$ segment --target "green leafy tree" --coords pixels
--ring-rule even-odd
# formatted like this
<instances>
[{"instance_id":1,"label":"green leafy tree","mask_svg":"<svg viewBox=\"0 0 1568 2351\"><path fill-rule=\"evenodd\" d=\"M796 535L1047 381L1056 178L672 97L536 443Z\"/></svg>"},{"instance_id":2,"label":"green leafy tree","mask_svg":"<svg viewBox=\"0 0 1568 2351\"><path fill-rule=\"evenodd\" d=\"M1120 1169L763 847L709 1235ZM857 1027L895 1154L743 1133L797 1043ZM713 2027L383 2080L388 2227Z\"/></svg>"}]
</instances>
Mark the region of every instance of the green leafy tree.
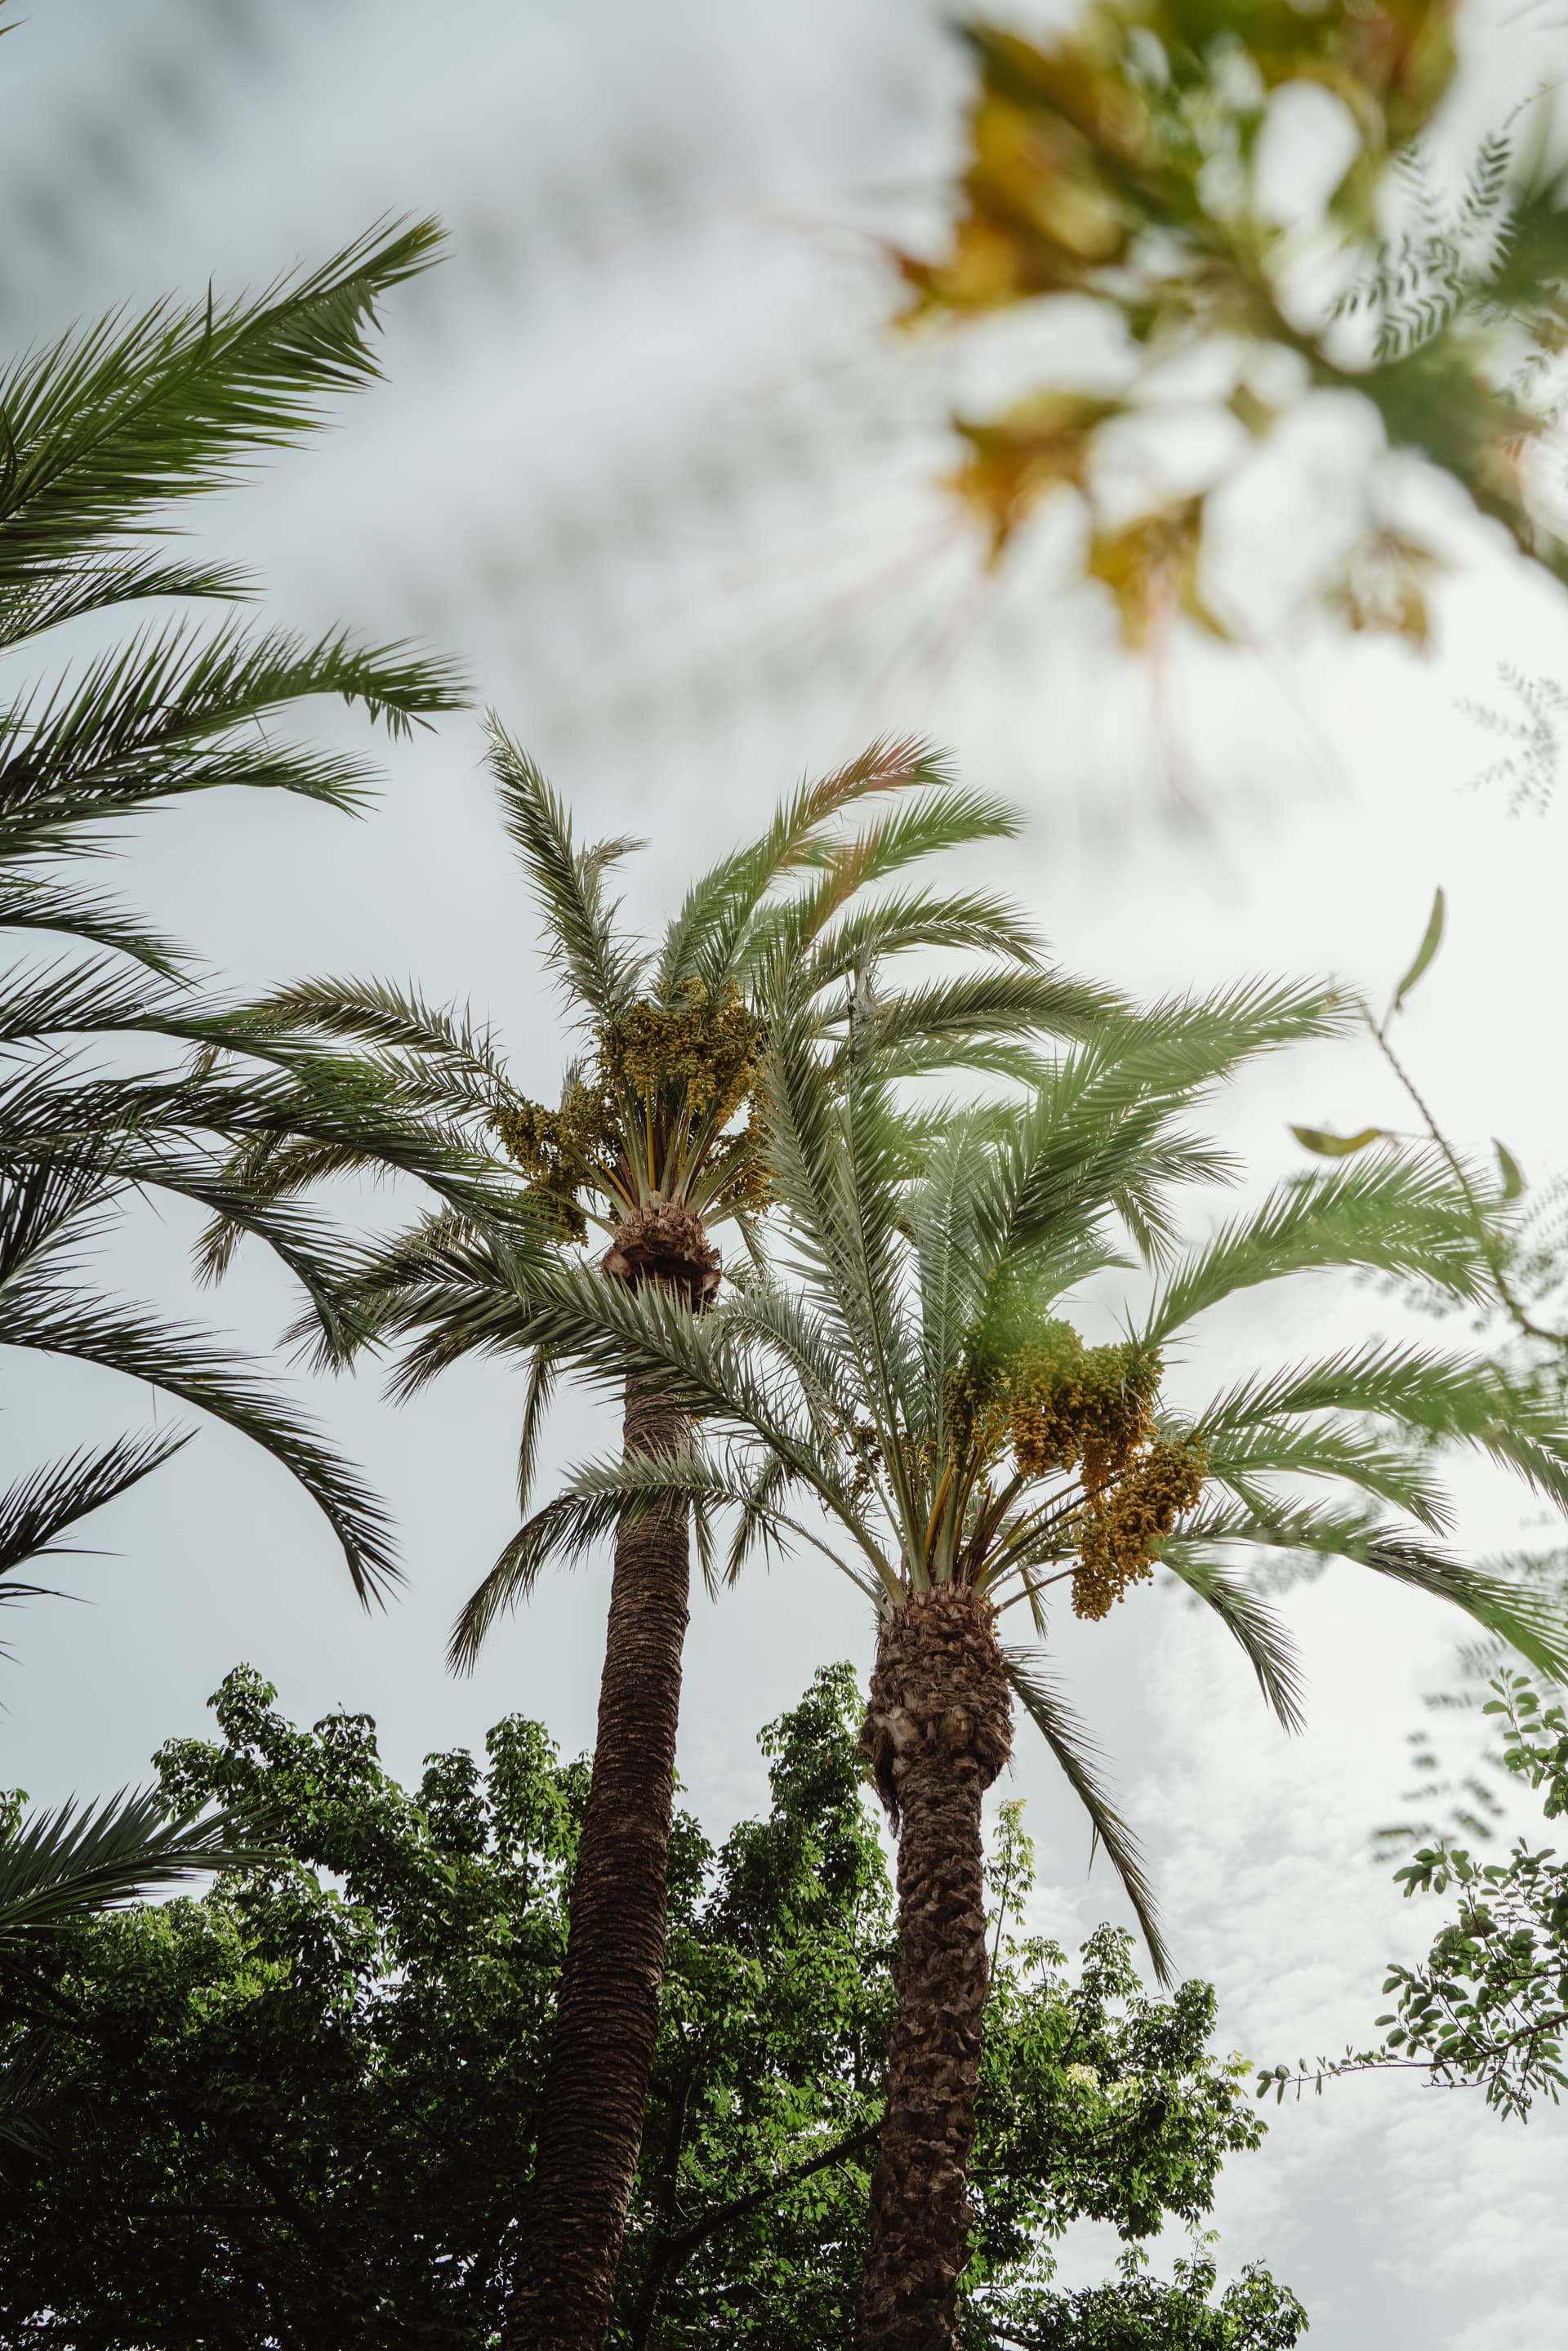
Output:
<instances>
[{"instance_id":1,"label":"green leafy tree","mask_svg":"<svg viewBox=\"0 0 1568 2351\"><path fill-rule=\"evenodd\" d=\"M256 1028L307 1054L353 1053L395 1108L470 1145L498 1134L526 1180L517 1224L451 1202L369 1259L350 1311L384 1341L408 1340L393 1386L405 1395L465 1355L511 1354L529 1363L518 1468L519 1506L528 1512L541 1426L561 1369L561 1351L536 1343L526 1296L540 1263L571 1268L591 1230L609 1242L589 1280L619 1295L655 1294L688 1321L705 1317L718 1291L722 1263L709 1233L727 1218L756 1249L755 1221L769 1199L756 1079L765 1041L756 987L764 969L787 968L793 996L812 1009L830 1086L853 1044L891 1074L922 1074L957 1065L1009 1072L1030 1067L1030 1033L1042 1026L1071 1033L1112 1015L1110 998L1043 967L1029 926L991 892L909 886L909 872L936 852L1013 831L1010 810L952 783L920 745L883 744L784 803L766 831L695 881L655 949L626 932L610 892L629 841L580 844L565 808L528 758L497 726L492 751L504 819L537 903L547 956L580 1041L553 1110L517 1092L487 1034L384 982L309 981L254 1007ZM602 2341L636 2167L657 2025L675 1743L689 1588L688 1511L675 1499L620 1528L617 1539L591 1785L571 1896L572 1921L507 2343L582 2351ZM455 1664L470 1665L497 1612L525 1593L550 1552L548 1520L528 1520L464 1613L452 1645ZM628 1461L665 1459L685 1443L685 1410L656 1378L624 1384L622 1448ZM235 1179L281 1198L341 1164L336 1151L262 1142L235 1161ZM945 948L986 957L978 969L893 991L884 977L895 956Z\"/></svg>"},{"instance_id":2,"label":"green leafy tree","mask_svg":"<svg viewBox=\"0 0 1568 2351\"><path fill-rule=\"evenodd\" d=\"M40 2150L12 2156L0 2210L0 2327L19 2351L267 2351L293 2344L484 2347L498 2338L517 2219L517 2181L535 2126L588 1782L584 1764L560 1766L539 1727L513 1717L489 1733L486 1757L434 1755L413 1792L385 1775L366 1719L337 1713L304 1733L278 1716L259 1677L238 1670L215 1697L221 1742L175 1741L159 1760L169 1802L216 1802L267 1821L275 1856L207 1895L141 1908L0 1956L0 2032L10 2053L34 2053ZM670 1950L647 2134L612 2338L619 2351L727 2340L804 2351L843 2339L852 2323L892 1995L891 1890L865 1802L853 1675L831 1667L766 1735L770 1806L713 1849L690 1816L677 1815L672 1850ZM1018 1935L1032 1869L1013 1807L992 1855L999 1955L982 2087L971 2343L1100 2342L1117 2310L1150 2341L1270 2346L1293 2334L1190 2332L1208 2310L1212 2271L1061 2296L1050 2285L1050 2241L1082 2216L1114 2224L1131 2247L1207 2211L1220 2161L1260 2141L1239 2062L1211 2057L1212 1993L1195 1982L1159 2002L1139 1986L1124 1934L1099 1929L1072 1971L1053 1945ZM1248 2273L1256 2307L1296 2310L1289 2294Z\"/></svg>"},{"instance_id":3,"label":"green leafy tree","mask_svg":"<svg viewBox=\"0 0 1568 2351\"><path fill-rule=\"evenodd\" d=\"M1568 552L1548 479L1566 286L1561 176L1542 110L1492 117L1453 191L1433 127L1458 66L1452 10L1437 0L1337 0L1308 11L1278 0L1092 0L1068 22L1035 38L984 20L965 28L977 81L947 240L937 253L899 255L915 320L965 325L1021 308L1070 329L1090 311L1113 330L1121 364L1109 389L1102 336L1093 369L1075 371L1066 342L1048 381L998 409L954 417L961 456L951 485L984 526L996 560L1048 499L1076 499L1088 523L1082 574L1110 595L1129 645L1155 648L1179 621L1222 638L1240 633L1211 569L1211 520L1277 427L1312 402L1354 393L1375 411L1385 451L1349 485L1350 549L1315 582L1309 608L1354 630L1390 630L1424 643L1437 551L1409 517L1388 459L1418 460L1447 477L1555 580L1568 578ZM1319 217L1281 219L1263 185L1267 125L1279 92L1309 86L1337 102L1339 127L1318 130L1318 154L1338 169ZM1199 483L1149 490L1148 436L1174 409L1207 416L1216 454Z\"/></svg>"},{"instance_id":4,"label":"green leafy tree","mask_svg":"<svg viewBox=\"0 0 1568 2351\"><path fill-rule=\"evenodd\" d=\"M857 2339L865 2346L952 2343L971 2217L967 2188L988 1980L980 1823L982 1796L1009 1757L1015 1695L1051 1746L1120 1874L1161 1969L1165 1957L1136 1845L1103 1791L1081 1725L1036 1661L998 1641L998 1613L1022 1604L1042 1632L1052 1590L1066 1583L1077 1615L1094 1622L1162 1565L1206 1603L1241 1646L1287 1728L1301 1719L1291 1652L1274 1617L1235 1571L1267 1556L1343 1558L1458 1606L1548 1674L1564 1669L1563 1628L1550 1607L1450 1556L1437 1540L1451 1518L1433 1456L1448 1446L1486 1453L1559 1504L1568 1499L1568 1435L1560 1408L1480 1360L1374 1342L1248 1374L1207 1405L1176 1409L1161 1395L1162 1367L1200 1316L1249 1287L1334 1267L1418 1273L1458 1297L1477 1297L1487 1279L1466 1200L1439 1157L1394 1154L1286 1184L1195 1247L1183 1248L1172 1196L1180 1186L1226 1180L1231 1165L1188 1122L1194 1104L1253 1056L1292 1037L1322 1033L1336 1017L1314 992L1257 987L1106 1024L1102 1037L1056 1059L1016 1113L949 1115L915 1142L887 1081L854 1061L839 1087L826 1083L810 1020L783 987L768 1006L767 1159L788 1230L780 1283L756 1281L701 1322L675 1315L666 1299L561 1277L531 1293L537 1342L567 1350L599 1381L655 1377L708 1426L675 1461L590 1463L542 1519L552 1545L570 1552L679 1491L711 1530L730 1520L729 1573L763 1537L822 1552L873 1604L879 1639L863 1742L899 1840L899 1992ZM1124 1306L1125 1338L1092 1347L1068 1316L1087 1283L1126 1263L1129 1243L1153 1276Z\"/></svg>"},{"instance_id":5,"label":"green leafy tree","mask_svg":"<svg viewBox=\"0 0 1568 2351\"><path fill-rule=\"evenodd\" d=\"M1378 2022L1388 2029L1380 2046L1292 2068L1281 2064L1259 2076L1259 2095L1312 2087L1338 2075L1389 2068L1421 2071L1437 2087L1480 2087L1490 2106L1523 2120L1542 2095L1557 2104L1568 2080L1563 2064L1568 2022L1568 1868L1552 1848L1535 1849L1521 1836L1505 1862L1484 1863L1448 1842L1421 1848L1396 1874L1406 1894L1458 1892L1457 1915L1437 1935L1420 1966L1392 1965L1384 1990L1396 2003ZM1560 1703L1547 1705L1527 1677L1510 1672L1498 1677L1485 1710L1502 1729L1502 1765L1540 1796L1546 1821L1568 1813L1568 1718Z\"/></svg>"}]
</instances>

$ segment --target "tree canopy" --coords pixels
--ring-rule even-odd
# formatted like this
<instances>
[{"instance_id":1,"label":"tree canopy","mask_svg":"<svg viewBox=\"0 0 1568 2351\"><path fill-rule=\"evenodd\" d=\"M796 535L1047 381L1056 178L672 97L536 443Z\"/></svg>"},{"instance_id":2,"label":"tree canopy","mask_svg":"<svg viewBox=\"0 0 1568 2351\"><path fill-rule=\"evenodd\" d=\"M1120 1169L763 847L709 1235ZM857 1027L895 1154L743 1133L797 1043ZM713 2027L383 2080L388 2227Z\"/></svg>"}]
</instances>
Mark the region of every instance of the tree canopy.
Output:
<instances>
[{"instance_id":1,"label":"tree canopy","mask_svg":"<svg viewBox=\"0 0 1568 2351\"><path fill-rule=\"evenodd\" d=\"M259 2351L275 2345L484 2346L498 2326L513 2213L527 2164L586 1772L558 1759L538 1725L511 1717L489 1733L482 1761L462 1750L429 1758L418 1788L403 1790L381 1767L371 1722L347 1713L297 1729L254 1671L235 1670L214 1698L220 1739L171 1742L157 1761L172 1808L214 1799L267 1825L277 1857L194 1897L133 1908L0 1960L4 2044L36 2072L40 2151L12 2155L0 2223L0 2332L21 2351ZM652 2104L613 2340L622 2346L749 2341L803 2351L842 2337L852 2308L891 2000L892 1907L883 1848L864 1802L854 1677L831 1667L764 1736L771 1802L716 1845L684 1813L673 1844L670 1959ZM1267 2351L1298 2339L1300 2305L1260 2270L1218 2297L1201 2259L1166 2282L1131 2272L1084 2296L1053 2287L1050 2244L1077 2217L1106 2220L1137 2248L1167 2220L1201 2221L1223 2158L1259 2144L1241 2062L1211 2055L1213 1994L1196 1982L1156 2002L1142 1991L1124 1934L1100 1928L1071 1969L1057 1947L1021 1931L1033 1863L1015 1807L1004 1813L991 1859L999 1952L983 2086L967 2343L1082 2351L1111 2342L1176 2341Z\"/></svg>"}]
</instances>

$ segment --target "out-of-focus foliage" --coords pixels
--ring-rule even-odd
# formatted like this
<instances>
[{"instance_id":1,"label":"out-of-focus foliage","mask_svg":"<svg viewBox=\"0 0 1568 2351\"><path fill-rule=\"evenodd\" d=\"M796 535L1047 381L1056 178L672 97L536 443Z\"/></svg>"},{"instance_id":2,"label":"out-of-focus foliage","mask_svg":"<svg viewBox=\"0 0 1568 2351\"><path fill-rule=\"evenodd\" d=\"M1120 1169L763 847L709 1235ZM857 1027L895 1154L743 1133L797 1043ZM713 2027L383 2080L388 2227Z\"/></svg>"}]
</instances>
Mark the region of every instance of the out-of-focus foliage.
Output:
<instances>
[{"instance_id":1,"label":"out-of-focus foliage","mask_svg":"<svg viewBox=\"0 0 1568 2351\"><path fill-rule=\"evenodd\" d=\"M1380 2046L1292 2071L1282 2064L1259 2076L1260 2096L1350 2073L1394 2067L1418 2069L1441 2086L1480 2086L1490 2105L1523 2120L1539 2096L1557 2104L1568 2084L1563 2044L1568 2030L1568 1866L1552 1848L1533 1849L1521 1837L1505 1862L1479 1865L1467 1850L1443 1845L1423 1848L1396 1874L1407 1893L1458 1891L1458 1914L1435 1938L1426 1960L1415 1968L1393 1965L1383 1989L1396 2003L1377 2023L1389 2028ZM1486 1712L1501 1720L1504 1767L1540 1794L1547 1821L1568 1814L1568 1718L1560 1703L1546 1707L1523 1676L1500 1674Z\"/></svg>"},{"instance_id":2,"label":"out-of-focus foliage","mask_svg":"<svg viewBox=\"0 0 1568 2351\"><path fill-rule=\"evenodd\" d=\"M0 2029L7 2056L32 2068L40 2153L13 2156L0 2213L0 2334L20 2351L257 2351L278 2343L482 2347L498 2326L518 2184L526 2173L586 1771L559 1763L538 1727L513 1717L490 1733L484 1764L462 1751L431 1758L416 1792L384 1774L367 1718L335 1714L305 1733L282 1719L259 1677L241 1669L214 1699L223 1742L174 1741L158 1760L171 1803L211 1798L267 1821L279 1858L191 1898L109 1918L0 1959ZM614 2340L622 2346L746 2341L796 2351L846 2338L853 2306L891 1989L891 1899L881 1846L863 1802L853 1676L832 1667L768 1734L772 1805L715 1849L685 1816L673 1843L670 1958L656 2073ZM1149 2313L1179 2314L1195 2344L1273 2351L1294 2300L1256 2272L1211 2305L1212 2270L1185 2267L1169 2286L1131 2274L1085 2298L1051 2289L1049 2240L1079 2215L1108 2220L1131 2242L1207 2210L1221 2158L1259 2143L1239 2064L1207 2055L1214 2000L1199 1983L1155 2002L1139 1987L1124 1936L1101 1928L1071 1972L1056 1946L1015 1935L1033 1870L1013 1807L993 1856L998 1961L985 2063L967 2345L1138 2342Z\"/></svg>"},{"instance_id":3,"label":"out-of-focus foliage","mask_svg":"<svg viewBox=\"0 0 1568 2351\"><path fill-rule=\"evenodd\" d=\"M994 410L953 419L965 451L953 485L983 522L996 559L1045 500L1070 491L1087 507L1086 572L1113 595L1125 641L1137 648L1178 615L1221 637L1242 632L1239 617L1211 596L1208 559L1215 496L1234 485L1281 420L1315 394L1358 392L1376 409L1387 452L1416 455L1452 477L1535 561L1568 580L1568 536L1551 508L1540 460L1557 413L1556 362L1568 333L1568 252L1557 165L1518 110L1482 140L1450 200L1429 134L1457 72L1452 9L1440 0L1334 0L1311 10L1280 0L1092 0L1066 31L1032 40L988 22L966 29L978 78L949 241L936 256L899 256L916 321L1089 303L1115 333L1122 381L1072 381L1072 369ZM1436 550L1404 516L1375 465L1360 487L1360 531L1312 594L1319 613L1425 643ZM1317 139L1335 182L1317 210L1288 220L1265 175L1281 93L1305 84L1329 95ZM1128 507L1127 426L1171 433L1200 413L1227 430L1201 486Z\"/></svg>"}]
</instances>

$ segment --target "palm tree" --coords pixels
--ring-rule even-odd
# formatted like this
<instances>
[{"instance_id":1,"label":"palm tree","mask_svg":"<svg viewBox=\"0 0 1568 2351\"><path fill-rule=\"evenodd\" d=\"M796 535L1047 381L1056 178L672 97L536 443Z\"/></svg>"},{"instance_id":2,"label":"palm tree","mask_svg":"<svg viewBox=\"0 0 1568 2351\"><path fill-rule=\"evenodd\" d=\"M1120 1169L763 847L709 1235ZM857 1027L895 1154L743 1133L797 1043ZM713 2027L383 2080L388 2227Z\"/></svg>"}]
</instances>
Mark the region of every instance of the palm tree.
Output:
<instances>
[{"instance_id":1,"label":"palm tree","mask_svg":"<svg viewBox=\"0 0 1568 2351\"><path fill-rule=\"evenodd\" d=\"M380 1509L297 1412L196 1332L100 1301L81 1280L76 1256L126 1196L151 1188L196 1198L276 1249L330 1321L335 1262L324 1233L225 1179L235 1134L334 1118L319 1089L287 1069L116 1075L100 1065L105 1047L120 1038L210 1047L224 1041L223 1019L197 994L189 956L102 893L72 887L61 869L72 859L102 855L117 825L189 792L229 785L285 790L353 810L371 780L364 761L276 740L269 724L308 695L335 694L399 728L462 700L451 667L397 646L362 648L338 631L314 642L225 622L214 631L180 618L153 624L45 684L18 683L0 707L0 925L17 954L0 981L0 1344L76 1356L162 1387L237 1427L280 1459L328 1515L364 1596L392 1570ZM16 360L0 378L0 654L17 657L62 624L148 602L231 603L254 590L233 568L170 558L171 505L236 483L263 455L319 426L332 398L378 378L372 339L381 298L433 260L440 235L430 223L362 238L321 268L250 298L116 315ZM0 1574L140 1479L180 1440L171 1437L70 1456L0 1498ZM52 940L66 950L40 966L37 951Z\"/></svg>"},{"instance_id":2,"label":"palm tree","mask_svg":"<svg viewBox=\"0 0 1568 2351\"><path fill-rule=\"evenodd\" d=\"M339 1257L325 1230L236 1184L225 1171L237 1137L261 1132L341 1133L345 1109L311 1071L248 1037L246 1060L232 1053L223 1015L200 994L190 957L105 893L72 884L69 862L105 854L117 827L188 792L231 785L289 791L352 811L371 779L364 761L278 741L271 726L304 697L331 693L400 728L461 702L453 670L405 650L177 618L152 622L107 653L0 688L0 930L15 953L0 979L0 1345L74 1357L162 1388L242 1432L287 1468L326 1515L366 1600L395 1572L381 1506L290 1402L203 1332L101 1297L81 1256L130 1197L154 1191L204 1202L233 1232L256 1231L301 1280L327 1328L337 1328ZM266 454L306 436L336 396L376 379L373 337L381 298L433 259L439 235L429 223L361 239L322 268L249 299L119 314L19 358L0 375L0 655L19 662L66 624L147 604L230 605L253 592L233 568L171 557L172 504L235 483ZM0 1843L0 1945L57 1930L110 1902L242 1858L252 1850L243 1827L221 1818L177 1823L147 1792L7 1821ZM79 1525L170 1458L189 1433L167 1429L67 1452L0 1491L0 1603L40 1594L22 1571L68 1552ZM434 1178L429 1144L388 1134L385 1148ZM26 2085L0 2084L0 2130L15 2130ZM177 1047L180 1068L147 1070L149 1043Z\"/></svg>"},{"instance_id":3,"label":"palm tree","mask_svg":"<svg viewBox=\"0 0 1568 2351\"><path fill-rule=\"evenodd\" d=\"M1190 1250L1179 1248L1172 1195L1234 1174L1228 1158L1186 1123L1193 1104L1255 1052L1335 1025L1333 1003L1305 990L1260 987L1116 1022L1059 1057L1014 1111L974 1110L912 1127L872 1060L830 1074L810 1012L780 986L768 997L766 1165L789 1232L782 1282L755 1280L701 1322L675 1313L667 1298L559 1275L534 1289L532 1337L599 1380L653 1383L709 1432L672 1457L589 1464L535 1520L531 1548L568 1555L686 1501L711 1552L723 1515L736 1516L726 1573L734 1576L756 1542L790 1541L821 1551L872 1603L879 1634L862 1744L898 1838L900 1952L885 2117L873 2179L859 2344L915 2351L953 2345L969 2220L967 2174L987 1981L981 1800L1009 1756L1015 1698L1042 1733L1121 1876L1163 1977L1166 1956L1137 1847L1105 1794L1081 1724L1036 1656L999 1640L998 1618L1021 1604L1042 1633L1051 1594L1064 1584L1079 1617L1098 1620L1159 1566L1195 1592L1242 1647L1281 1721L1298 1725L1301 1696L1288 1638L1236 1569L1266 1552L1340 1557L1455 1604L1551 1674L1568 1670L1563 1631L1547 1607L1437 1547L1449 1513L1431 1461L1440 1446L1478 1447L1558 1503L1568 1502L1568 1436L1559 1405L1478 1362L1377 1341L1250 1375L1196 1409L1166 1401L1161 1375L1197 1317L1249 1286L1327 1267L1414 1273L1467 1300L1486 1294L1472 1211L1438 1160L1387 1151L1374 1164L1291 1182ZM1141 1261L1150 1277L1118 1340L1090 1345L1076 1326L1085 1284Z\"/></svg>"},{"instance_id":4,"label":"palm tree","mask_svg":"<svg viewBox=\"0 0 1568 2351\"><path fill-rule=\"evenodd\" d=\"M766 1038L756 990L765 970L786 969L792 1000L811 1007L829 1088L852 1050L893 1078L959 1064L1020 1074L1033 1069L1030 1029L1076 1034L1112 1017L1113 999L1042 967L1028 926L994 895L892 885L931 853L1014 829L1009 810L951 784L920 745L885 743L784 803L766 833L695 882L655 952L618 928L608 884L631 842L577 843L568 812L527 757L497 727L492 750L504 816L537 900L549 956L582 1041L553 1110L516 1092L487 1034L385 983L307 982L253 1008L258 1029L311 1050L350 1044L410 1119L430 1115L456 1144L497 1131L527 1182L510 1228L460 1205L432 1213L369 1261L351 1310L362 1323L410 1341L393 1387L404 1395L465 1354L522 1354L529 1360L517 1479L527 1513L543 1418L559 1373L559 1351L534 1344L528 1287L542 1267L572 1268L591 1229L609 1244L585 1280L624 1298L656 1297L695 1328L711 1313L722 1272L711 1229L731 1219L752 1247L768 1194L763 1140L770 1113L756 1085ZM591 1786L571 1894L568 1940L531 2186L522 2221L507 2346L591 2346L602 2342L641 2138L664 1963L667 1853L689 1581L688 1513L674 1501L624 1525L617 1534ZM452 1661L469 1667L497 1615L526 1593L549 1552L538 1520L527 1520L459 1619ZM685 1409L655 1379L632 1378L623 1389L622 1458L659 1465L679 1457L689 1437ZM312 1146L262 1140L235 1165L245 1184L286 1194L341 1163ZM891 993L876 977L897 954L952 947L988 956L986 967ZM844 831L846 813L872 802L860 830Z\"/></svg>"}]
</instances>

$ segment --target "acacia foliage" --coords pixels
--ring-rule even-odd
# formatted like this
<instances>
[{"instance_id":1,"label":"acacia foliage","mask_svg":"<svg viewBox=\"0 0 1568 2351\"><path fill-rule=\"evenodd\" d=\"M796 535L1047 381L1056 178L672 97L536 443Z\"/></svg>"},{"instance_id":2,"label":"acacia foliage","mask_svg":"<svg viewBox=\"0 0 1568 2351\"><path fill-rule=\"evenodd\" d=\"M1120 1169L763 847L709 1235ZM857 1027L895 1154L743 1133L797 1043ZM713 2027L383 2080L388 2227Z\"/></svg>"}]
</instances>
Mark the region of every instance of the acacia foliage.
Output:
<instances>
[{"instance_id":1,"label":"acacia foliage","mask_svg":"<svg viewBox=\"0 0 1568 2351\"><path fill-rule=\"evenodd\" d=\"M1540 2097L1557 2105L1568 2085L1564 2043L1568 2036L1568 1867L1553 1847L1534 1847L1521 1834L1504 1861L1483 1863L1447 1842L1419 1848L1396 1875L1406 1894L1458 1892L1455 1913L1438 1930L1424 1960L1413 1968L1392 1962L1383 1990L1396 2004L1376 2022L1387 2030L1379 2046L1291 2068L1282 2064L1259 2075L1258 2095L1312 2086L1340 2074L1392 2068L1423 2072L1436 2087L1480 2087L1492 2108L1524 2121ZM1484 1711L1500 1722L1503 1766L1538 1793L1547 1822L1568 1813L1568 1716L1561 1703L1545 1704L1525 1676L1503 1672Z\"/></svg>"},{"instance_id":2,"label":"acacia foliage","mask_svg":"<svg viewBox=\"0 0 1568 2351\"><path fill-rule=\"evenodd\" d=\"M37 2071L46 2154L14 2153L0 2221L0 2335L19 2351L256 2351L274 2345L484 2346L498 2327L516 2199L525 2179L586 1771L559 1761L538 1726L514 1716L490 1732L483 1761L461 1750L430 1758L416 1790L383 1771L368 1717L335 1713L307 1732L284 1720L257 1674L237 1669L214 1698L220 1740L172 1741L158 1761L172 1804L214 1798L265 1822L280 1857L193 1898L131 1910L5 1959L0 2033ZM882 1847L862 1799L853 1676L833 1667L766 1733L770 1806L716 1846L683 1813L673 1842L670 1958L655 2079L614 2338L620 2348L726 2341L805 2351L845 2336L853 2304L891 1992L891 1901ZM1051 1943L1009 1936L1031 1876L1017 1820L1004 1826L996 1858L1000 1949L983 2086L967 2345L1184 2342L1261 2351L1294 2342L1299 2305L1260 2272L1216 2301L1202 2261L1166 2283L1131 2272L1084 2298L1051 2287L1050 2241L1081 2215L1108 2220L1134 2246L1172 2217L1200 2220L1224 2156L1256 2147L1261 2132L1231 2064L1208 2054L1213 1994L1189 1983L1166 2002L1145 1998L1122 1934L1100 1928L1073 1970Z\"/></svg>"}]
</instances>

